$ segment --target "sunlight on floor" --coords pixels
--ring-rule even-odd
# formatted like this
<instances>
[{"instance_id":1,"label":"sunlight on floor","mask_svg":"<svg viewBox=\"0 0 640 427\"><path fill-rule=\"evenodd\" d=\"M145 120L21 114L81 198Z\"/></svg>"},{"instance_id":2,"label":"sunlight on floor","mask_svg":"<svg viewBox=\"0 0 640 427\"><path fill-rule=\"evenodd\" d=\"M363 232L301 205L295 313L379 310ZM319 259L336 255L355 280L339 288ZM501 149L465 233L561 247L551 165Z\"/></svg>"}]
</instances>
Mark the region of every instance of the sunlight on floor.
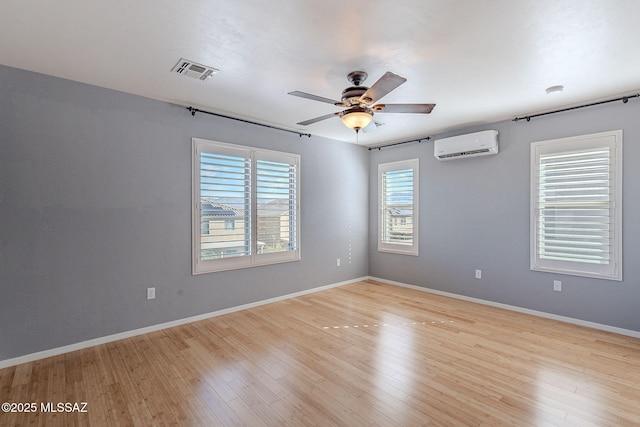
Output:
<instances>
[{"instance_id":1,"label":"sunlight on floor","mask_svg":"<svg viewBox=\"0 0 640 427\"><path fill-rule=\"evenodd\" d=\"M536 403L537 419L547 419L551 416L582 425L591 425L590 420L600 420L606 417L606 411L602 405L607 405L597 385L585 380L584 373L577 371L571 372L567 369L552 369L540 366L534 382L536 386ZM579 394L578 390L588 391L586 396Z\"/></svg>"}]
</instances>

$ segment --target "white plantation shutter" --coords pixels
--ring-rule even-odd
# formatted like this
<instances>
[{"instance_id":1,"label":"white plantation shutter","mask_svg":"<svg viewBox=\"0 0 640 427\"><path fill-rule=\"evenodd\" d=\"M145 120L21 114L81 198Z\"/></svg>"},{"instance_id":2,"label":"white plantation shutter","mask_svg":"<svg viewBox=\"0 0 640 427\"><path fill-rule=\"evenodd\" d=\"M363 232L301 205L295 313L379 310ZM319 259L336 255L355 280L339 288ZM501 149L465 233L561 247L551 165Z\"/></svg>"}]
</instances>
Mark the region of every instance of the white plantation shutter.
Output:
<instances>
[{"instance_id":1,"label":"white plantation shutter","mask_svg":"<svg viewBox=\"0 0 640 427\"><path fill-rule=\"evenodd\" d=\"M195 274L296 260L300 259L299 242L299 156L291 154L202 140L194 138L193 179L193 273Z\"/></svg>"},{"instance_id":2,"label":"white plantation shutter","mask_svg":"<svg viewBox=\"0 0 640 427\"><path fill-rule=\"evenodd\" d=\"M230 257L251 255L251 205L250 200L251 178L251 159L243 156L244 152L239 151L240 156L202 152L200 156L200 221L201 227L200 260L206 260Z\"/></svg>"},{"instance_id":3,"label":"white plantation shutter","mask_svg":"<svg viewBox=\"0 0 640 427\"><path fill-rule=\"evenodd\" d=\"M606 264L610 262L610 244L611 240L610 207L610 149L596 149L580 152L540 155L539 191L538 195L539 209L538 229L539 237L538 249L541 258L563 260L586 263Z\"/></svg>"},{"instance_id":4,"label":"white plantation shutter","mask_svg":"<svg viewBox=\"0 0 640 427\"><path fill-rule=\"evenodd\" d=\"M297 199L296 189L297 175L296 165L288 162L257 160L257 232L258 250L261 254L292 251L296 250L297 241L296 236L296 225L297 217L296 213Z\"/></svg>"},{"instance_id":5,"label":"white plantation shutter","mask_svg":"<svg viewBox=\"0 0 640 427\"><path fill-rule=\"evenodd\" d=\"M621 155L621 132L605 133L532 144L532 238L532 269L621 280Z\"/></svg>"},{"instance_id":6,"label":"white plantation shutter","mask_svg":"<svg viewBox=\"0 0 640 427\"><path fill-rule=\"evenodd\" d=\"M379 204L379 227L378 250L382 252L388 252L412 255L418 255L418 159L382 164L378 165Z\"/></svg>"},{"instance_id":7,"label":"white plantation shutter","mask_svg":"<svg viewBox=\"0 0 640 427\"><path fill-rule=\"evenodd\" d=\"M382 241L386 243L411 244L413 237L413 227L411 219L413 216L413 168L403 169L385 172L382 176L382 186L383 190L382 207L383 218L381 231L382 237Z\"/></svg>"}]
</instances>

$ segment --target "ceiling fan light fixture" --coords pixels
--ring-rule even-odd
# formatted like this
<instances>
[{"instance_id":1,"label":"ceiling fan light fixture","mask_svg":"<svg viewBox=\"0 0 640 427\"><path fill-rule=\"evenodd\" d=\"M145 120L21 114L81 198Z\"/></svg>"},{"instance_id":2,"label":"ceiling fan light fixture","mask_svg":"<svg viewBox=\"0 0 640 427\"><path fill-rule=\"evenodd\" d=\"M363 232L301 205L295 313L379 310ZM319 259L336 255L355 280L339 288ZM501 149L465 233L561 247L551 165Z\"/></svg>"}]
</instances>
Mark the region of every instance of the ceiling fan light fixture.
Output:
<instances>
[{"instance_id":1,"label":"ceiling fan light fixture","mask_svg":"<svg viewBox=\"0 0 640 427\"><path fill-rule=\"evenodd\" d=\"M372 111L370 109L358 107L355 107L344 111L340 113L340 117L342 121L348 128L356 130L356 132L365 127L372 121L373 115Z\"/></svg>"}]
</instances>

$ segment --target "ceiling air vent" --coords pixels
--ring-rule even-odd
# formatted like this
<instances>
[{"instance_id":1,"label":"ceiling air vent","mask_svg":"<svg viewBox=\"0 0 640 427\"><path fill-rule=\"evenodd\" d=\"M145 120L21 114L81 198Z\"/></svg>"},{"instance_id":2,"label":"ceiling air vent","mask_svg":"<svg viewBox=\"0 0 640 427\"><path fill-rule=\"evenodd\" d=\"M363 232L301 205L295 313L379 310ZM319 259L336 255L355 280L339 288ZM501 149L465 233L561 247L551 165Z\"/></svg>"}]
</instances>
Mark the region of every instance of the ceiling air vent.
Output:
<instances>
[{"instance_id":1,"label":"ceiling air vent","mask_svg":"<svg viewBox=\"0 0 640 427\"><path fill-rule=\"evenodd\" d=\"M219 70L215 68L197 63L193 61L181 58L172 70L172 71L189 77L201 80L206 80L216 74Z\"/></svg>"}]
</instances>

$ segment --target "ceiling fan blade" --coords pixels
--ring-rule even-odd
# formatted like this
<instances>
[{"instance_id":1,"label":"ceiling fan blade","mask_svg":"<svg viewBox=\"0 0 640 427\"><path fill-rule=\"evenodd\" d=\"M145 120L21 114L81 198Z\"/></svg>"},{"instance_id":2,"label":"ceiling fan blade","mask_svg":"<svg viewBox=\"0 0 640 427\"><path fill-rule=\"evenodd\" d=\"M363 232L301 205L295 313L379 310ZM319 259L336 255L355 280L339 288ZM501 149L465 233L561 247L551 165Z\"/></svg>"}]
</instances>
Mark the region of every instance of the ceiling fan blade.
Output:
<instances>
[{"instance_id":1,"label":"ceiling fan blade","mask_svg":"<svg viewBox=\"0 0 640 427\"><path fill-rule=\"evenodd\" d=\"M341 113L337 112L318 117L301 122L296 123L300 125L306 126L320 121L325 120L338 115Z\"/></svg>"},{"instance_id":2,"label":"ceiling fan blade","mask_svg":"<svg viewBox=\"0 0 640 427\"><path fill-rule=\"evenodd\" d=\"M400 76L390 72L387 72L377 81L361 96L360 100L368 104L372 104L386 95L390 92L398 87L406 81L406 78Z\"/></svg>"},{"instance_id":3,"label":"ceiling fan blade","mask_svg":"<svg viewBox=\"0 0 640 427\"><path fill-rule=\"evenodd\" d=\"M432 111L436 104L378 104L372 107L373 110L378 113L405 113L424 114L428 114Z\"/></svg>"},{"instance_id":4,"label":"ceiling fan blade","mask_svg":"<svg viewBox=\"0 0 640 427\"><path fill-rule=\"evenodd\" d=\"M299 91L293 91L288 93L290 95L296 96L304 98L336 105L340 103L339 101L334 100L327 98L311 94Z\"/></svg>"}]
</instances>

